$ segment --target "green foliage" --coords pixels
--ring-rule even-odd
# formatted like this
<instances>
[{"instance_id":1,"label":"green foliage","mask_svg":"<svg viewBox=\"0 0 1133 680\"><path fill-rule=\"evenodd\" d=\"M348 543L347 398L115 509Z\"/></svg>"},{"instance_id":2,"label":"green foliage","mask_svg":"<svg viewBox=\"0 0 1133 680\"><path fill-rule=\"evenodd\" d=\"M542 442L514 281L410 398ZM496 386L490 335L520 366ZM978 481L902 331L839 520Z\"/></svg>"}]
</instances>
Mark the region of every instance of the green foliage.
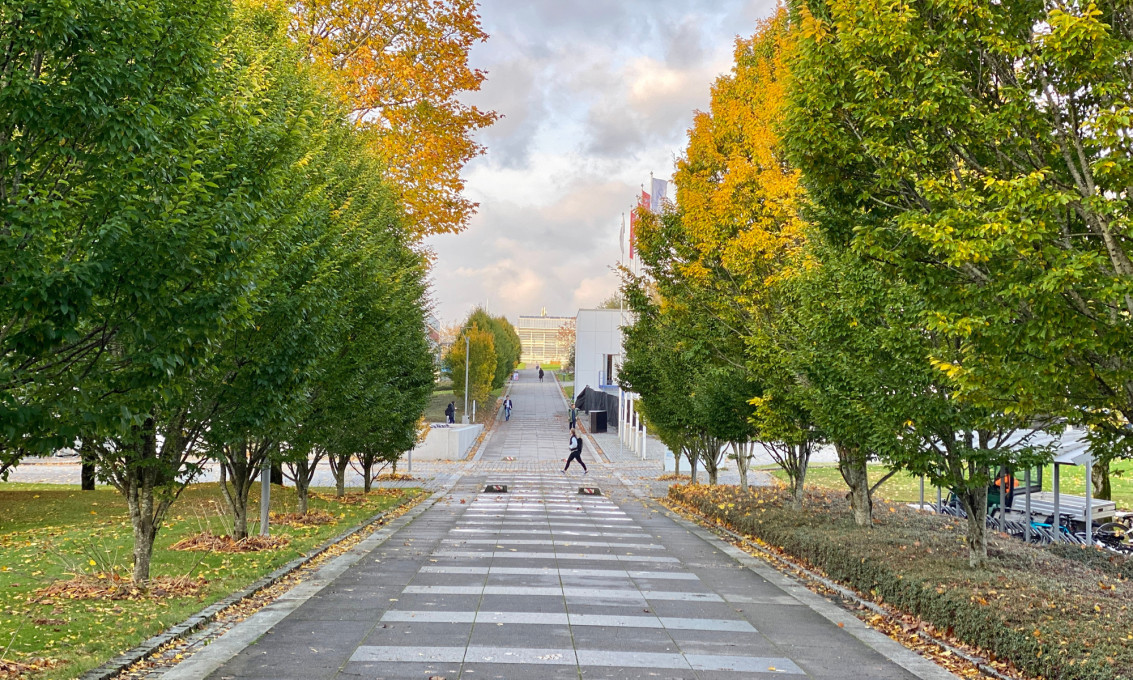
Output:
<instances>
[{"instance_id":1,"label":"green foliage","mask_svg":"<svg viewBox=\"0 0 1133 680\"><path fill-rule=\"evenodd\" d=\"M493 333L489 330L482 329L475 323L461 332L444 358L445 366L450 369L453 381L453 394L462 402L465 397L466 386L465 373L467 368L468 398L477 402L482 408L487 406L498 364L498 356L495 349Z\"/></svg>"},{"instance_id":2,"label":"green foliage","mask_svg":"<svg viewBox=\"0 0 1133 680\"><path fill-rule=\"evenodd\" d=\"M933 348L932 360L952 381L963 400L1005 413L1054 414L1091 427L1102 458L1128 454L1133 376L1130 354L1133 272L1128 236L1133 165L1128 139L1133 91L1126 64L1133 42L1133 19L1123 3L1014 2L992 3L901 1L881 12L864 0L807 0L796 4L800 37L787 142L814 203L814 223L835 241L886 264L888 275L905 278L921 295L920 325L950 340Z\"/></svg>"},{"instance_id":3,"label":"green foliage","mask_svg":"<svg viewBox=\"0 0 1133 680\"><path fill-rule=\"evenodd\" d=\"M496 356L496 363L491 385L492 389L500 389L512 374L519 362L522 351L522 345L518 333L512 324L504 316L492 317L482 308L478 307L469 316L461 328L462 332L474 326L490 332L493 337L493 345Z\"/></svg>"},{"instance_id":4,"label":"green foliage","mask_svg":"<svg viewBox=\"0 0 1133 680\"><path fill-rule=\"evenodd\" d=\"M786 494L773 488L742 495L733 487L671 486L669 498L714 522L778 548L812 566L830 578L930 623L937 628L1011 663L1030 676L1067 680L1129 680L1133 661L1133 648L1125 638L1133 624L1127 602L1133 593L1128 576L1133 570L1130 559L1079 546L1047 547L1029 545L1005 536L994 537L995 556L987 570L968 569L960 520L914 511L885 503L872 532L857 530L841 493L812 493L806 514L789 509Z\"/></svg>"},{"instance_id":5,"label":"green foliage","mask_svg":"<svg viewBox=\"0 0 1133 680\"><path fill-rule=\"evenodd\" d=\"M400 209L366 140L289 41L287 7L255 2L115 2L44 3L4 11L0 39L16 75L0 92L0 162L5 163L0 191L0 253L10 265L0 283L0 474L25 451L45 451L80 440L102 474L126 496L135 534L134 579L147 579L151 550L164 517L203 452L222 460L232 485L232 511L246 509L251 480L266 456L282 448L292 457L329 452L393 457L410 448L433 381L422 311L426 261L410 248Z\"/></svg>"}]
</instances>

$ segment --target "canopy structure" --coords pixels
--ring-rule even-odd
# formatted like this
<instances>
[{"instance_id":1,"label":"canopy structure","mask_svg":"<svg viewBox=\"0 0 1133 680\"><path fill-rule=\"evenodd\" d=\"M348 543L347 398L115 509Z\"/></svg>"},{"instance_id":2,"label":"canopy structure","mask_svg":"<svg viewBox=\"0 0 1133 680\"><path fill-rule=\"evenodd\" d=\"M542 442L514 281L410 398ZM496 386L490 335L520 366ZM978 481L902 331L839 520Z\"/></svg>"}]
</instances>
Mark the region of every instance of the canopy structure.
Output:
<instances>
[{"instance_id":1,"label":"canopy structure","mask_svg":"<svg viewBox=\"0 0 1133 680\"><path fill-rule=\"evenodd\" d=\"M1077 512L1082 512L1085 526L1087 543L1093 545L1092 528L1095 510L1112 510L1112 503L1093 500L1091 488L1093 457L1084 431L1069 426L1060 434L1031 431L1019 440L1027 446L1048 447L1054 449L1052 489L1050 507L1054 536L1060 536L1062 511L1066 507L1072 507ZM1060 486L1060 470L1063 465L1085 466L1085 496L1084 503L1077 497L1066 498L1070 503L1065 505ZM1029 530L1031 513L1035 504L1045 511L1047 504L1046 494L1034 494L1042 497L1033 502L1028 468L1025 484L1025 512L1028 518L1026 524ZM1030 532L1026 531L1028 540Z\"/></svg>"}]
</instances>

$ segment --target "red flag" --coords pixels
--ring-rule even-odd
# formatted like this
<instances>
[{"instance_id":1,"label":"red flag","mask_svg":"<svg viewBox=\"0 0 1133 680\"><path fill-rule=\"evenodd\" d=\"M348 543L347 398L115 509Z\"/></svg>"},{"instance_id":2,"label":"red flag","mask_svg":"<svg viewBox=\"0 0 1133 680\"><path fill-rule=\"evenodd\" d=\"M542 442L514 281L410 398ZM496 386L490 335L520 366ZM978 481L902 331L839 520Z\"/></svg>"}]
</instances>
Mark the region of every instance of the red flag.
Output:
<instances>
[{"instance_id":1,"label":"red flag","mask_svg":"<svg viewBox=\"0 0 1133 680\"><path fill-rule=\"evenodd\" d=\"M631 260L634 258L635 244L636 240L635 235L635 230L637 218L637 209L631 212L629 246L629 256ZM639 207L642 207L648 211L650 204L650 195L643 190L639 199Z\"/></svg>"}]
</instances>

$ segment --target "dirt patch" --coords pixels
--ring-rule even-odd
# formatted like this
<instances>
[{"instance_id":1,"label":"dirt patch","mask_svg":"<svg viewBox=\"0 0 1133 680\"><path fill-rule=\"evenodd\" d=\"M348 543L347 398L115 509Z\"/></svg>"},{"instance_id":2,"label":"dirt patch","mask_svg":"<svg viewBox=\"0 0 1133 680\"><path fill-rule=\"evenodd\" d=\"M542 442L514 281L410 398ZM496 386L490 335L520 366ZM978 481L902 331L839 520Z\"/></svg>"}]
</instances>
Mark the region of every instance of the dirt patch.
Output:
<instances>
[{"instance_id":1,"label":"dirt patch","mask_svg":"<svg viewBox=\"0 0 1133 680\"><path fill-rule=\"evenodd\" d=\"M376 497L383 497L398 498L404 495L405 492L401 489L373 489L368 494L364 493L348 493L341 497L338 497L332 494L313 494L312 497L320 500L347 505L361 505Z\"/></svg>"},{"instance_id":2,"label":"dirt patch","mask_svg":"<svg viewBox=\"0 0 1133 680\"><path fill-rule=\"evenodd\" d=\"M389 473L381 473L376 479L379 481L417 481L417 478L409 474L403 473L395 473L391 472Z\"/></svg>"},{"instance_id":3,"label":"dirt patch","mask_svg":"<svg viewBox=\"0 0 1133 680\"><path fill-rule=\"evenodd\" d=\"M59 667L64 663L56 659L44 658L29 659L26 663L19 663L12 661L8 661L0 660L0 678L6 679L26 678L32 674Z\"/></svg>"},{"instance_id":4,"label":"dirt patch","mask_svg":"<svg viewBox=\"0 0 1133 680\"><path fill-rule=\"evenodd\" d=\"M327 511L321 510L312 510L304 514L296 513L278 514L272 513L270 519L273 524L297 527L316 526L336 523L337 519Z\"/></svg>"},{"instance_id":5,"label":"dirt patch","mask_svg":"<svg viewBox=\"0 0 1133 680\"><path fill-rule=\"evenodd\" d=\"M164 577L152 579L148 583L140 584L116 574L107 574L88 575L83 574L66 581L59 581L36 592L32 603L52 604L54 600L86 600L90 599L109 600L158 600L169 597L190 597L198 595L207 582L203 577L192 578L186 577Z\"/></svg>"},{"instance_id":6,"label":"dirt patch","mask_svg":"<svg viewBox=\"0 0 1133 680\"><path fill-rule=\"evenodd\" d=\"M224 553L233 553L254 552L279 549L289 544L290 538L283 536L249 536L238 541L227 535L219 536L207 531L196 535L185 538L171 546L171 550L194 551L204 551Z\"/></svg>"}]
</instances>

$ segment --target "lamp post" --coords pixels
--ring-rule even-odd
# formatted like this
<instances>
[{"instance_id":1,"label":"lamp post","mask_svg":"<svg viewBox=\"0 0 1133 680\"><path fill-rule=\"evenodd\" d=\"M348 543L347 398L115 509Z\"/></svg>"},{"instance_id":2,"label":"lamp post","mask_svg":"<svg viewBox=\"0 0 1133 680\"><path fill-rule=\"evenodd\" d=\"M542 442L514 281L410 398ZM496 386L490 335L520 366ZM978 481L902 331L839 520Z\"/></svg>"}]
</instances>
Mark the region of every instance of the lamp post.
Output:
<instances>
[{"instance_id":1,"label":"lamp post","mask_svg":"<svg viewBox=\"0 0 1133 680\"><path fill-rule=\"evenodd\" d=\"M469 338L466 332L465 336L466 346L466 359L465 382L464 408L462 416L462 423L469 424L468 411L469 373L470 347Z\"/></svg>"}]
</instances>

